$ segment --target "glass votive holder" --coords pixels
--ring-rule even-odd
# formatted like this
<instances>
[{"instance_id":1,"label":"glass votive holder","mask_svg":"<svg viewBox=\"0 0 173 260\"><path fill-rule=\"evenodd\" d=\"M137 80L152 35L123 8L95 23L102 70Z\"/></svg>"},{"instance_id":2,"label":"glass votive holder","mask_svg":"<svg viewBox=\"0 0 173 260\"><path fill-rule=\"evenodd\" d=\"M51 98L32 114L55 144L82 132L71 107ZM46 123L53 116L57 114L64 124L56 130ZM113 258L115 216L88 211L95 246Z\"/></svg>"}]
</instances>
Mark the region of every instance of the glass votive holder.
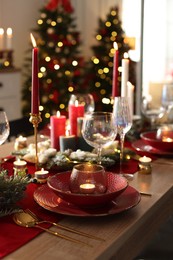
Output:
<instances>
[{"instance_id":1,"label":"glass votive holder","mask_svg":"<svg viewBox=\"0 0 173 260\"><path fill-rule=\"evenodd\" d=\"M144 156L142 157L140 157L139 160L139 166L138 164L139 168L139 173L144 174L151 174L152 171L151 162L152 161L151 158Z\"/></svg>"},{"instance_id":2,"label":"glass votive holder","mask_svg":"<svg viewBox=\"0 0 173 260\"><path fill-rule=\"evenodd\" d=\"M73 167L72 172L70 178L70 189L72 193L89 194L101 194L106 192L107 188L107 181L106 179L104 167L100 165L87 163L83 163L85 164L79 164Z\"/></svg>"},{"instance_id":3,"label":"glass votive holder","mask_svg":"<svg viewBox=\"0 0 173 260\"><path fill-rule=\"evenodd\" d=\"M47 180L49 173L49 171L48 171L43 168L41 168L41 170L35 172L35 175L34 173L36 180L40 183L45 183Z\"/></svg>"},{"instance_id":4,"label":"glass votive holder","mask_svg":"<svg viewBox=\"0 0 173 260\"><path fill-rule=\"evenodd\" d=\"M14 161L13 166L14 176L18 176L17 175L22 177L26 176L26 175L28 172L27 166L27 162L23 160L17 159L19 160Z\"/></svg>"}]
</instances>

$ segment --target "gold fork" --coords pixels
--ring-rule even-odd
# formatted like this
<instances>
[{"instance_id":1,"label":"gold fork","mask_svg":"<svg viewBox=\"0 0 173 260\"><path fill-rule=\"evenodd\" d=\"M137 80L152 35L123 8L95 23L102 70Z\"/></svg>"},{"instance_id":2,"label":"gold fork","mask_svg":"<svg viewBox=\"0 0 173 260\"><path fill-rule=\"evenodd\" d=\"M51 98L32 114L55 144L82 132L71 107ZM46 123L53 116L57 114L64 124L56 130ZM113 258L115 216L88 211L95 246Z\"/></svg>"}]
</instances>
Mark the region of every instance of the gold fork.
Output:
<instances>
[{"instance_id":1,"label":"gold fork","mask_svg":"<svg viewBox=\"0 0 173 260\"><path fill-rule=\"evenodd\" d=\"M73 229L74 228L70 228L66 226L62 225L58 223L52 222L47 220L43 220L41 219L37 216L29 209L26 209L23 211L31 215L35 220L37 224L46 223L48 223L58 227L64 230L80 235L93 239L95 239L101 241L106 241L103 239L89 234Z\"/></svg>"}]
</instances>

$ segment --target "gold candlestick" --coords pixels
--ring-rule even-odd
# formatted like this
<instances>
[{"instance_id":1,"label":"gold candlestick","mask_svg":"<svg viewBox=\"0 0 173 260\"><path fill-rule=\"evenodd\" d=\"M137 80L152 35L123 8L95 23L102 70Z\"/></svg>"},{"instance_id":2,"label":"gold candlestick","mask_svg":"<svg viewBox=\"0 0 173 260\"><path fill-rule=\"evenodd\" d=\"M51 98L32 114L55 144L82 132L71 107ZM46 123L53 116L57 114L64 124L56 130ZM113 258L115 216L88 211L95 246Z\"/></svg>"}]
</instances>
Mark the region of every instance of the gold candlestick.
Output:
<instances>
[{"instance_id":1,"label":"gold candlestick","mask_svg":"<svg viewBox=\"0 0 173 260\"><path fill-rule=\"evenodd\" d=\"M37 142L37 138L38 126L41 121L42 121L40 112L39 114L35 114L31 113L30 116L30 117L29 121L33 124L34 130L35 147L35 153L36 151L35 158L35 166L37 170L38 168L38 151Z\"/></svg>"}]
</instances>

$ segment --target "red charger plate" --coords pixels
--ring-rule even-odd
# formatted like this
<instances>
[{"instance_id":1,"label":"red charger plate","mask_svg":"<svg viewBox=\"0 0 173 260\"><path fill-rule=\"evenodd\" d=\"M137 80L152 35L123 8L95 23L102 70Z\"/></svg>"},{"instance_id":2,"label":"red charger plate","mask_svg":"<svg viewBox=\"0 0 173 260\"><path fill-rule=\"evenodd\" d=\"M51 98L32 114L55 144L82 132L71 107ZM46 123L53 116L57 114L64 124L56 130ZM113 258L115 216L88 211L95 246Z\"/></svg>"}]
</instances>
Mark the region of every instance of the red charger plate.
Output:
<instances>
[{"instance_id":1,"label":"red charger plate","mask_svg":"<svg viewBox=\"0 0 173 260\"><path fill-rule=\"evenodd\" d=\"M71 203L65 201L58 196L45 184L38 188L34 193L34 198L37 203L42 207L47 210L56 213L70 216L89 217L94 217L111 215L120 213L124 211L126 211L136 206L137 206L140 201L141 197L138 191L129 185L126 190L122 193L115 199L110 202L110 203L103 207L95 208L88 208L86 209L78 207L78 206Z\"/></svg>"}]
</instances>

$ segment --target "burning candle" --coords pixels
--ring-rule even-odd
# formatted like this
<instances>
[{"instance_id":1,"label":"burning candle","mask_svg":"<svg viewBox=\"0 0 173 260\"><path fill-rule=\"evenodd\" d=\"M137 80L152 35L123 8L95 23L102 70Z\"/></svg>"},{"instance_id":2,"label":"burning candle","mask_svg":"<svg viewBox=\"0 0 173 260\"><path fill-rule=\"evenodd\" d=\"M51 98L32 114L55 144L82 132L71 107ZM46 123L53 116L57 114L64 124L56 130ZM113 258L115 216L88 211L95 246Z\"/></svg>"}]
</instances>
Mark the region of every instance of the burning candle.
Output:
<instances>
[{"instance_id":1,"label":"burning candle","mask_svg":"<svg viewBox=\"0 0 173 260\"><path fill-rule=\"evenodd\" d=\"M27 167L27 162L23 160L17 159L19 160L14 161L13 166L14 166L13 168L14 172L14 176L16 175L25 176L27 172L27 168L26 165Z\"/></svg>"},{"instance_id":2,"label":"burning candle","mask_svg":"<svg viewBox=\"0 0 173 260\"><path fill-rule=\"evenodd\" d=\"M7 50L11 50L12 48L12 28L7 28L7 39L6 46Z\"/></svg>"},{"instance_id":3,"label":"burning candle","mask_svg":"<svg viewBox=\"0 0 173 260\"><path fill-rule=\"evenodd\" d=\"M46 182L48 177L49 173L46 169L45 171L43 167L40 171L36 171L35 174L35 178L36 178L38 182L42 183Z\"/></svg>"},{"instance_id":4,"label":"burning candle","mask_svg":"<svg viewBox=\"0 0 173 260\"><path fill-rule=\"evenodd\" d=\"M118 62L119 56L118 45L115 41L114 43L114 47L115 51L113 65L113 73L112 88L112 97L115 98L113 97L118 96Z\"/></svg>"},{"instance_id":5,"label":"burning candle","mask_svg":"<svg viewBox=\"0 0 173 260\"><path fill-rule=\"evenodd\" d=\"M27 147L27 138L22 136L18 136L20 137L16 138L14 146L14 148L17 152L19 150Z\"/></svg>"},{"instance_id":6,"label":"burning candle","mask_svg":"<svg viewBox=\"0 0 173 260\"><path fill-rule=\"evenodd\" d=\"M32 34L31 35L31 40L33 45L32 56L32 90L31 107L31 113L34 114L38 114L39 112L39 88L38 71L38 48L36 46L36 42Z\"/></svg>"},{"instance_id":7,"label":"burning candle","mask_svg":"<svg viewBox=\"0 0 173 260\"><path fill-rule=\"evenodd\" d=\"M122 69L121 84L121 95L122 97L126 97L127 95L127 85L129 74L129 63L128 54L126 53L124 53L124 58L122 60Z\"/></svg>"},{"instance_id":8,"label":"burning candle","mask_svg":"<svg viewBox=\"0 0 173 260\"><path fill-rule=\"evenodd\" d=\"M2 28L0 28L0 50L3 50L4 48L4 29Z\"/></svg>"},{"instance_id":9,"label":"burning candle","mask_svg":"<svg viewBox=\"0 0 173 260\"><path fill-rule=\"evenodd\" d=\"M142 157L140 157L139 160L139 173L144 174L151 174L152 169L151 166L151 160L152 162L151 158L144 156Z\"/></svg>"},{"instance_id":10,"label":"burning candle","mask_svg":"<svg viewBox=\"0 0 173 260\"><path fill-rule=\"evenodd\" d=\"M64 137L65 133L66 119L66 117L61 115L59 111L58 110L56 115L51 116L50 121L50 125L51 129L50 134L51 132L51 147L55 148L55 149L59 150L59 137L63 135Z\"/></svg>"},{"instance_id":11,"label":"burning candle","mask_svg":"<svg viewBox=\"0 0 173 260\"><path fill-rule=\"evenodd\" d=\"M79 117L83 117L84 115L84 105L82 104L78 104L78 102L76 99L75 104L69 104L69 113L70 129L70 134L73 135L77 136L77 118Z\"/></svg>"},{"instance_id":12,"label":"burning candle","mask_svg":"<svg viewBox=\"0 0 173 260\"><path fill-rule=\"evenodd\" d=\"M95 192L95 184L89 183L84 183L86 184L81 184L80 187L80 192L86 194L91 194Z\"/></svg>"}]
</instances>

